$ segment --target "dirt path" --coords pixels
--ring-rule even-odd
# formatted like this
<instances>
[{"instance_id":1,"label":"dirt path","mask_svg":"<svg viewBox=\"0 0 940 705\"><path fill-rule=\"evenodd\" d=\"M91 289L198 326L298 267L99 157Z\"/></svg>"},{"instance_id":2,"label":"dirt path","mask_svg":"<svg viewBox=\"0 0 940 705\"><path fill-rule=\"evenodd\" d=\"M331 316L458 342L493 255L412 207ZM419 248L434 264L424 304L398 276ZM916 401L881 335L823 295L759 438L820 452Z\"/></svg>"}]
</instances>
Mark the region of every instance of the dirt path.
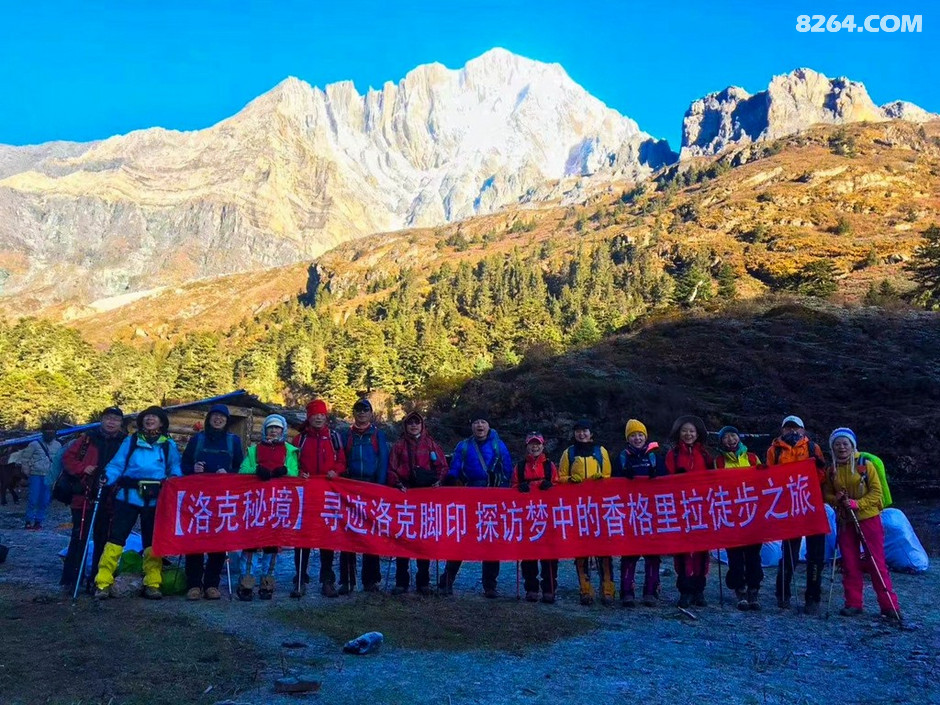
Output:
<instances>
[{"instance_id":1,"label":"dirt path","mask_svg":"<svg viewBox=\"0 0 940 705\"><path fill-rule=\"evenodd\" d=\"M917 630L897 631L870 614L860 618L812 618L778 610L772 600L774 568L767 569L760 613L741 613L727 605L719 609L717 575L711 573L707 595L712 606L697 610L698 620L689 620L671 606L675 591L672 576L664 576L664 605L656 609L584 608L578 605L571 562L562 563L560 601L552 606L516 602L514 564L503 563L500 587L503 597L493 603L479 595L479 567L468 563L459 575L454 601L480 635L518 644L483 651L457 641L447 651L405 647L438 627L443 601L423 602L414 594L399 598L372 595L326 600L312 591L301 601L287 599L293 559L285 553L279 565L279 588L273 602L188 602L177 597L156 603L127 599L157 620L187 615L213 631L233 636L252 646L257 663L255 679L239 685L234 699L220 702L269 703L323 700L332 703L508 703L609 702L613 697L674 704L688 703L940 703L940 572L935 565L924 575L892 575L906 618ZM40 599L64 600L56 586L61 565L55 553L67 544L67 512L58 507L42 532L22 531L23 504L0 508L0 532L11 553L0 571L0 583L15 586ZM386 633L386 643L378 653L363 657L343 656L338 641L358 635L331 620L356 610L358 628L366 624ZM307 671L323 681L321 695L276 698L271 692L271 681L285 670ZM546 644L542 625L571 625L574 635ZM216 703L212 693L228 692L218 683L197 702ZM833 603L836 613L841 604L841 586L837 584ZM301 642L305 648L283 649L284 642ZM874 596L868 588L866 598L869 610L874 610ZM76 609L96 609L86 597ZM0 699L14 701L15 692Z\"/></svg>"}]
</instances>

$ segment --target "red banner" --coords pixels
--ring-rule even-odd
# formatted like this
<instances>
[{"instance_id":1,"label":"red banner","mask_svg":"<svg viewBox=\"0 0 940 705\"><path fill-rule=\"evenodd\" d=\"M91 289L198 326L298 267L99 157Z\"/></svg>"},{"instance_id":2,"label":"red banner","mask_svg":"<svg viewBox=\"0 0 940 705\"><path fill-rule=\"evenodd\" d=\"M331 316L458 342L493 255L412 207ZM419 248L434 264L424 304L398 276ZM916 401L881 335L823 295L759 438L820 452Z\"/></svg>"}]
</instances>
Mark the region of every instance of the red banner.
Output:
<instances>
[{"instance_id":1,"label":"red banner","mask_svg":"<svg viewBox=\"0 0 940 705\"><path fill-rule=\"evenodd\" d=\"M667 554L725 548L830 531L813 460L763 470L735 469L639 480L613 479L555 486L542 492L535 483L527 494L514 489L437 488L403 491L358 481L290 478L263 482L250 475L200 475L168 479L159 497L153 546L157 556L278 546L322 548L429 559L512 560L607 555Z\"/></svg>"}]
</instances>

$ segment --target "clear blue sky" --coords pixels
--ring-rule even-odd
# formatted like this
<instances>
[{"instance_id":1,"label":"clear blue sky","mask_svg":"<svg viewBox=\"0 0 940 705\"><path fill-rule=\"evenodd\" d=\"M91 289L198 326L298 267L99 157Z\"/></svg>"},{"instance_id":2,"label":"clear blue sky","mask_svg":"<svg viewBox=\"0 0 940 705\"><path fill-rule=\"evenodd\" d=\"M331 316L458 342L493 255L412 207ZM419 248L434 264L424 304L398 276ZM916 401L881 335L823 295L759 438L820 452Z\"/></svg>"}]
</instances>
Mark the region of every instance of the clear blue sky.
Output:
<instances>
[{"instance_id":1,"label":"clear blue sky","mask_svg":"<svg viewBox=\"0 0 940 705\"><path fill-rule=\"evenodd\" d=\"M440 0L433 2L278 0L246 2L211 0L73 0L5 3L0 15L0 144L31 144L55 139L91 140L150 126L184 129L202 128L229 116L291 74L318 86L351 78L360 92L399 79L414 66L436 60L453 69L496 45L540 61L559 62L578 83L613 108L636 120L642 129L678 147L683 113L693 99L733 84L754 92L764 89L772 76L803 66L864 82L876 104L903 98L940 113L940 2L847 1L747 2L537 0ZM867 14L922 14L922 34L798 33L795 28L797 14L853 14L858 25Z\"/></svg>"}]
</instances>

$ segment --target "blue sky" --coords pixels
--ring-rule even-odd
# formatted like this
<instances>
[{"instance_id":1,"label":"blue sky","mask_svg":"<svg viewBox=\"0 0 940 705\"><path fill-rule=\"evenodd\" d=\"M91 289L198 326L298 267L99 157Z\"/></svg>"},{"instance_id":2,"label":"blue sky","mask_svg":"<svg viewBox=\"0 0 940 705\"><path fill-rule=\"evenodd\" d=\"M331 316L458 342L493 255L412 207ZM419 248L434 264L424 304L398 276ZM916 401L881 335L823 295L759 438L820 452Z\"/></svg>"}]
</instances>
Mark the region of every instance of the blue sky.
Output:
<instances>
[{"instance_id":1,"label":"blue sky","mask_svg":"<svg viewBox=\"0 0 940 705\"><path fill-rule=\"evenodd\" d=\"M572 78L611 107L636 120L644 130L678 147L683 113L693 99L733 84L753 92L764 89L772 76L802 66L863 81L877 104L901 98L940 113L940 55L936 50L940 28L940 2L898 3L893 0L847 2L677 2L515 1L390 2L358 0L352 2L199 0L37 1L6 4L0 15L0 144L31 144L55 139L90 140L156 125L177 129L198 129L231 115L290 74L319 86L349 78L360 91L400 79L416 65L437 61L453 69L496 45L540 61L561 63ZM797 33L797 14L854 15L857 25L869 14L922 14L922 33Z\"/></svg>"}]
</instances>

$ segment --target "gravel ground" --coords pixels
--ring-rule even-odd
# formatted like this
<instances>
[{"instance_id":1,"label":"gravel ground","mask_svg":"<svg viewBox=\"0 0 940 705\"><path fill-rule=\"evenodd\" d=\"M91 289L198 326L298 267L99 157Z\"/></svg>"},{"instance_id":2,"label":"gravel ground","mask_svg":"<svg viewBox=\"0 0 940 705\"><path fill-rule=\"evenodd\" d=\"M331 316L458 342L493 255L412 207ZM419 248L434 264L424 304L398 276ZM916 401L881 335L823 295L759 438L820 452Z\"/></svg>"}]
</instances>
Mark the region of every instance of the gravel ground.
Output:
<instances>
[{"instance_id":1,"label":"gravel ground","mask_svg":"<svg viewBox=\"0 0 940 705\"><path fill-rule=\"evenodd\" d=\"M329 638L290 624L292 611L323 609L351 600L382 618L383 605L395 600L419 600L414 594L399 598L372 595L326 600L312 591L301 601L287 599L293 557L284 553L278 568L278 591L273 602L189 602L176 598L140 605L155 615L183 613L201 618L208 626L233 634L270 656L257 684L230 703L270 703L323 700L333 703L525 703L590 702L619 696L651 703L857 703L940 703L940 572L935 563L925 575L892 574L908 627L900 631L877 618L873 592L866 588L868 615L853 619L838 617L842 586L836 585L832 616L829 620L780 611L774 603L772 585L775 568L767 569L760 613L741 613L727 604L719 609L717 573L714 564L706 595L711 606L695 610L696 620L680 614L672 605L675 595L673 576L663 575L664 604L656 609L585 608L578 605L574 571L570 561L563 562L560 573L560 601L553 606L519 603L518 610L542 610L547 620L589 614L597 628L582 636L542 645L539 633L531 634L532 649L523 656L476 650L450 652L403 649L388 641L378 653L362 657L345 656ZM11 551L0 571L0 582L16 584L44 599L60 594L56 586L62 565L55 554L67 544L69 516L66 509L55 505L43 531L22 531L24 504L0 507L0 535ZM323 681L320 695L273 696L269 683L285 671L310 673ZM474 601L482 612L491 604L480 595L478 564L465 564L459 575L453 600ZM512 563L502 564L501 600L515 603L515 571ZM304 648L284 649L284 642L302 642ZM77 609L93 609L86 597Z\"/></svg>"}]
</instances>

